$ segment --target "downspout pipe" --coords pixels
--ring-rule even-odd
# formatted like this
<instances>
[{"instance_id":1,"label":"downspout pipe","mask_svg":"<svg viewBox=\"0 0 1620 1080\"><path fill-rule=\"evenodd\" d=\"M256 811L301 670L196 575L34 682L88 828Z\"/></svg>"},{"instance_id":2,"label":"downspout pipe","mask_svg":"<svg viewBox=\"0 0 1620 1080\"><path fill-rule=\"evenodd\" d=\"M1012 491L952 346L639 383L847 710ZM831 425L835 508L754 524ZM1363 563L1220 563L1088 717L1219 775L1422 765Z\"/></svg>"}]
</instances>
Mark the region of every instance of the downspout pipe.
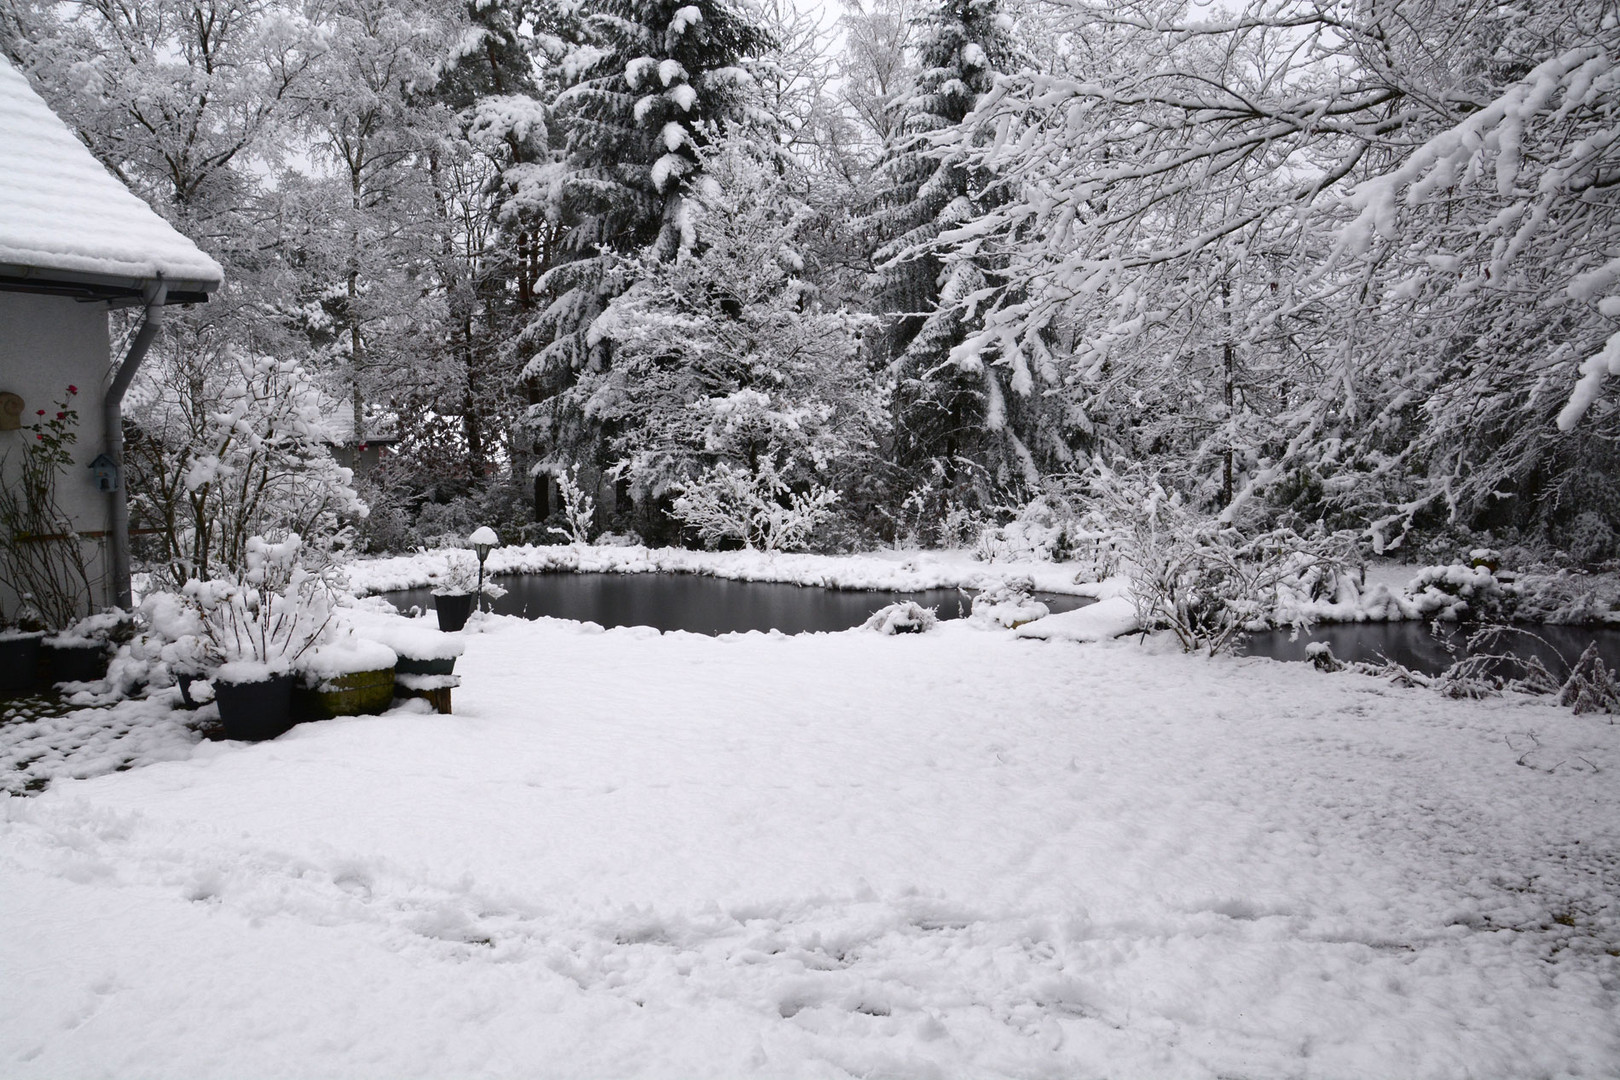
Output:
<instances>
[{"instance_id":1,"label":"downspout pipe","mask_svg":"<svg viewBox=\"0 0 1620 1080\"><path fill-rule=\"evenodd\" d=\"M133 608L128 505L124 453L122 402L140 364L162 325L162 311L167 298L167 285L160 275L145 291L145 307L143 320L122 361L114 372L103 402L103 418L105 437L105 452L117 467L117 481L110 494L110 551L112 598L114 605L125 610Z\"/></svg>"}]
</instances>

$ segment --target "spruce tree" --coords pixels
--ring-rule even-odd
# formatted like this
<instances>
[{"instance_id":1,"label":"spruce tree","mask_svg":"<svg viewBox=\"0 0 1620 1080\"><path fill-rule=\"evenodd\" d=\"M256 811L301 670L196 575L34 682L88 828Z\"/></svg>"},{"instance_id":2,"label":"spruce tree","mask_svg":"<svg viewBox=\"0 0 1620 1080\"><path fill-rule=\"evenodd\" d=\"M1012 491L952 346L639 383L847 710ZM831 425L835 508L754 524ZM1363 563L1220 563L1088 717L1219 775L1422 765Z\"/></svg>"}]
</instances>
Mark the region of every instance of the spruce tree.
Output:
<instances>
[{"instance_id":1,"label":"spruce tree","mask_svg":"<svg viewBox=\"0 0 1620 1080\"><path fill-rule=\"evenodd\" d=\"M884 195L863 223L877 242L875 288L879 308L889 319L881 344L894 380L895 457L917 484L928 482L947 492L972 486L981 502L990 494L985 481L1018 482L1027 471L1028 455L1015 433L1009 410L1016 408L1015 393L1025 388L1005 386L1006 374L984 359L953 361L951 351L967 337L968 299L985 285L989 268L979 258L959 257L947 262L938 241L940 234L981 216L997 197L988 172L969 166L961 152L941 152L934 137L960 127L999 73L1017 69L1019 58L1010 18L998 10L998 0L946 0L924 19L919 51L920 73L903 105L902 138L878 165L878 185ZM981 466L964 475L963 461Z\"/></svg>"},{"instance_id":2,"label":"spruce tree","mask_svg":"<svg viewBox=\"0 0 1620 1080\"><path fill-rule=\"evenodd\" d=\"M772 46L768 35L741 9L723 0L608 0L576 14L563 32L570 45L556 68L562 84L553 104L554 138L560 158L549 186L547 214L564 231L555 264L537 283L542 308L526 332L525 343L534 350L524 376L535 381L543 400L535 412L551 457L576 461L597 451L601 435L570 391L582 370L610 367L610 342L590 333L591 324L628 281L616 269L621 260L646 254L669 259L691 237L684 201L699 172L702 148L748 120L752 81L744 64Z\"/></svg>"}]
</instances>

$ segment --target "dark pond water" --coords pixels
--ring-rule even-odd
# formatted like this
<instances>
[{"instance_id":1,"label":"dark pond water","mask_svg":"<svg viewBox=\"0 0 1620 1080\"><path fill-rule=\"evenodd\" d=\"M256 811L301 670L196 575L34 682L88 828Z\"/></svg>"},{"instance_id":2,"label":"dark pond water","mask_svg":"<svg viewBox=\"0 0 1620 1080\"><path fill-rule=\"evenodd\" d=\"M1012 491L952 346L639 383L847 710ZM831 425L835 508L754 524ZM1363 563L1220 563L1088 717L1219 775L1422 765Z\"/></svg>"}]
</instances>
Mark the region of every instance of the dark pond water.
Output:
<instances>
[{"instance_id":1,"label":"dark pond water","mask_svg":"<svg viewBox=\"0 0 1620 1080\"><path fill-rule=\"evenodd\" d=\"M552 573L503 576L496 580L509 591L490 606L497 613L533 618L551 617L594 622L608 627L642 625L707 634L775 630L788 634L844 630L861 624L875 611L899 600L913 600L926 607L935 607L941 619L959 618L969 612L972 601L956 588L900 593L832 589L773 583L732 581L703 575L677 574ZM430 589L387 592L381 595L401 610L432 607ZM1070 610L1093 602L1088 597L1037 595L1053 612Z\"/></svg>"},{"instance_id":2,"label":"dark pond water","mask_svg":"<svg viewBox=\"0 0 1620 1080\"><path fill-rule=\"evenodd\" d=\"M1320 624L1294 638L1285 630L1251 635L1239 649L1241 653L1283 660L1305 660L1307 646L1313 642L1326 642L1339 660L1379 663L1386 658L1423 673L1436 674L1468 652L1469 628L1442 627L1438 635L1427 621L1404 621L1391 623ZM1536 657L1556 676L1561 677L1589 645L1595 641L1606 666L1613 672L1620 664L1620 630L1607 628L1536 625L1511 630L1478 651L1489 654L1510 654L1521 658ZM1504 670L1499 673L1511 677L1516 671Z\"/></svg>"}]
</instances>

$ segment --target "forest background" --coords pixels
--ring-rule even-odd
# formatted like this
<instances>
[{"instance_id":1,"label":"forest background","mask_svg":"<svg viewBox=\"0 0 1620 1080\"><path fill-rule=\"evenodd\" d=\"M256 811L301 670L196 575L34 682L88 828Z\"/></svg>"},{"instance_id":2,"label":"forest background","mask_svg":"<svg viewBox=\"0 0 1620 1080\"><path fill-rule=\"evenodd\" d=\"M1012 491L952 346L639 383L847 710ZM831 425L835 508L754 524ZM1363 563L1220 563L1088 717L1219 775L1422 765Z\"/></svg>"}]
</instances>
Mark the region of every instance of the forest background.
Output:
<instances>
[{"instance_id":1,"label":"forest background","mask_svg":"<svg viewBox=\"0 0 1620 1080\"><path fill-rule=\"evenodd\" d=\"M1273 0L1205 6L1132 0L878 0L831 14L723 0L310 0L0 0L0 47L111 170L227 268L220 295L172 320L127 408L134 508L150 564L178 583L236 563L248 536L289 529L333 546L396 552L493 524L508 543L609 531L648 542L848 550L883 544L959 545L1020 516L1081 523L1159 500L1218 528L1353 531L1368 550L1414 552L1484 543L1587 564L1620 556L1619 414L1603 380L1620 372L1620 11L1615 0Z\"/></svg>"}]
</instances>

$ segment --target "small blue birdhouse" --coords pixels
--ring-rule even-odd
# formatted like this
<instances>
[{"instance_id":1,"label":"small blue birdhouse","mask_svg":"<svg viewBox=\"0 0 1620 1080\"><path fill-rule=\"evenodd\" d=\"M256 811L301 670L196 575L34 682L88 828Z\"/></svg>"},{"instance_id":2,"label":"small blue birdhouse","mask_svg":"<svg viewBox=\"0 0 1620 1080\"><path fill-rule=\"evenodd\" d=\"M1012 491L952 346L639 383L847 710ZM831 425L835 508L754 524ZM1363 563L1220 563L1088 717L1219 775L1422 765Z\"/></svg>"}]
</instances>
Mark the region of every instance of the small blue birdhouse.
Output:
<instances>
[{"instance_id":1,"label":"small blue birdhouse","mask_svg":"<svg viewBox=\"0 0 1620 1080\"><path fill-rule=\"evenodd\" d=\"M102 453L91 462L89 467L96 482L98 490L102 492L112 492L118 490L119 478L119 467L116 461L108 454Z\"/></svg>"}]
</instances>

